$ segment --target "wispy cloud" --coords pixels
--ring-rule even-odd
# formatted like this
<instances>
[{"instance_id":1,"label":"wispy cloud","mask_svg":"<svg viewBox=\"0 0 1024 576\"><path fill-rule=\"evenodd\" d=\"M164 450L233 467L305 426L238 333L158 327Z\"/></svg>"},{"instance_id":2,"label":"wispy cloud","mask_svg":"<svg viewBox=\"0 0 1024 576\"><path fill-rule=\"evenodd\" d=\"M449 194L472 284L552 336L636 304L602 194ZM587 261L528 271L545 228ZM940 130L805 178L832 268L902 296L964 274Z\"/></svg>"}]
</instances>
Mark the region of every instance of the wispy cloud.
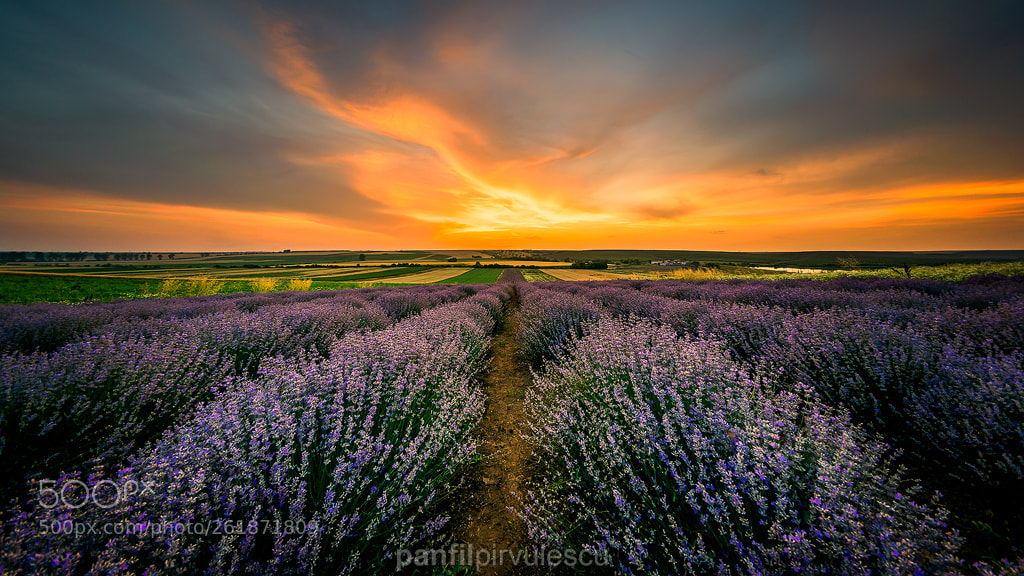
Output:
<instances>
[{"instance_id":1,"label":"wispy cloud","mask_svg":"<svg viewBox=\"0 0 1024 576\"><path fill-rule=\"evenodd\" d=\"M74 229L114 241L163 243L172 228L194 220L196 234L228 243L230 235L215 233L217 221L254 247L341 248L364 242L382 247L639 246L740 249L887 248L1024 247L1007 229L1020 225L1024 146L1024 77L1013 73L1024 49L1014 25L1022 9L1009 3L967 9L949 3L921 10L903 5L784 2L743 6L654 3L382 3L308 2L121 4L85 7L39 4L12 6L0 26L0 128L0 198L13 212L75 246ZM0 234L6 245L43 237L14 222Z\"/></svg>"}]
</instances>

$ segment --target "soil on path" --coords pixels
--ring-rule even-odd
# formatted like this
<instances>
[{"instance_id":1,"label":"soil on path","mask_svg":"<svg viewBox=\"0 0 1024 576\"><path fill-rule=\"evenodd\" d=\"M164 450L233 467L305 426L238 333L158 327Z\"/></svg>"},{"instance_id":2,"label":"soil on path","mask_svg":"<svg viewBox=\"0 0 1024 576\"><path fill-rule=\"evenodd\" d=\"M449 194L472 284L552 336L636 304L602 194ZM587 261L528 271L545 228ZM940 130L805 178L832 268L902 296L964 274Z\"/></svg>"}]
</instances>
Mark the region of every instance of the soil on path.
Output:
<instances>
[{"instance_id":1,"label":"soil on path","mask_svg":"<svg viewBox=\"0 0 1024 576\"><path fill-rule=\"evenodd\" d=\"M524 524L509 511L509 507L518 508L520 501L518 496L532 476L536 467L533 446L520 436L525 429L525 416L523 410L525 391L531 384L530 369L517 338L516 311L518 307L518 295L514 292L501 330L493 340L491 366L483 381L483 388L488 397L485 413L475 432L482 442L479 452L482 459L468 469L464 492L454 506L453 533L456 542L471 544L475 550L488 549L517 551L528 550L531 544ZM535 567L508 565L512 562L506 556L506 566L478 566L478 574L524 576L538 573Z\"/></svg>"}]
</instances>

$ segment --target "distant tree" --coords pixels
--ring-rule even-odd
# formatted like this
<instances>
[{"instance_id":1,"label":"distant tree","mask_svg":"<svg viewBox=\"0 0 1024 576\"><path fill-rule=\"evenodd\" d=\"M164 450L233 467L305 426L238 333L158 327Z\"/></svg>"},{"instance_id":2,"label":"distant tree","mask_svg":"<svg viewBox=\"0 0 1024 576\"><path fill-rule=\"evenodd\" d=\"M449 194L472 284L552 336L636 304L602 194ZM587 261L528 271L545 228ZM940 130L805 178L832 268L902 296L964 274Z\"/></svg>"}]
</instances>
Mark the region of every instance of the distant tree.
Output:
<instances>
[{"instance_id":1,"label":"distant tree","mask_svg":"<svg viewBox=\"0 0 1024 576\"><path fill-rule=\"evenodd\" d=\"M454 256L447 258L447 262L457 262L458 258Z\"/></svg>"},{"instance_id":2,"label":"distant tree","mask_svg":"<svg viewBox=\"0 0 1024 576\"><path fill-rule=\"evenodd\" d=\"M360 253L358 257L358 260L361 261L365 261L366 259L366 254L362 253Z\"/></svg>"},{"instance_id":3,"label":"distant tree","mask_svg":"<svg viewBox=\"0 0 1024 576\"><path fill-rule=\"evenodd\" d=\"M837 257L837 263L845 269L855 270L859 268L861 264L858 258L851 255L846 257Z\"/></svg>"},{"instance_id":4,"label":"distant tree","mask_svg":"<svg viewBox=\"0 0 1024 576\"><path fill-rule=\"evenodd\" d=\"M158 260L162 260L164 257L164 255L162 254L158 254L157 256Z\"/></svg>"},{"instance_id":5,"label":"distant tree","mask_svg":"<svg viewBox=\"0 0 1024 576\"><path fill-rule=\"evenodd\" d=\"M608 260L593 260L591 261L572 261L570 268L575 269L608 269Z\"/></svg>"},{"instance_id":6,"label":"distant tree","mask_svg":"<svg viewBox=\"0 0 1024 576\"><path fill-rule=\"evenodd\" d=\"M176 254L175 253L172 253L168 254L168 259L175 259Z\"/></svg>"},{"instance_id":7,"label":"distant tree","mask_svg":"<svg viewBox=\"0 0 1024 576\"><path fill-rule=\"evenodd\" d=\"M907 263L903 263L902 268L896 267L890 268L898 275L902 275L909 279L912 275L913 266Z\"/></svg>"}]
</instances>

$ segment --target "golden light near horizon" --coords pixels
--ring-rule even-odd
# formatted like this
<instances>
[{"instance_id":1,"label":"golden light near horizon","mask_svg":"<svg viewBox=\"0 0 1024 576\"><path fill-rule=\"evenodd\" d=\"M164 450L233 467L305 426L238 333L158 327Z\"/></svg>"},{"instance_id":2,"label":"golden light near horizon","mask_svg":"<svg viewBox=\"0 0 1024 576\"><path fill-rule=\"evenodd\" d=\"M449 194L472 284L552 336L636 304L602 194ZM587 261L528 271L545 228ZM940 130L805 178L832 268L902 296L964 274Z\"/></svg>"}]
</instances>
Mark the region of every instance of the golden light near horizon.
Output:
<instances>
[{"instance_id":1,"label":"golden light near horizon","mask_svg":"<svg viewBox=\"0 0 1024 576\"><path fill-rule=\"evenodd\" d=\"M11 129L1 136L0 191L5 246L12 249L277 249L434 247L439 248L661 248L747 250L1024 248L1024 121L1016 103L1024 88L998 74L1003 37L980 39L955 22L891 9L890 18L908 25L899 37L878 33L870 52L862 49L858 26L841 7L730 11L685 6L630 8L612 3L572 6L502 5L379 11L357 5L295 7L269 2L256 7L211 8L170 5L140 9L101 36L87 18L76 20L79 35L58 34L52 15L23 6L13 10L3 45L20 59L0 66L10 90L2 98ZM961 61L957 50L994 58L989 77ZM921 64L923 56L948 63L941 74ZM764 34L744 34L752 20L765 22ZM131 44L139 58L127 59L114 47ZM31 67L52 72L42 81L25 75ZM146 72L144 62L161 69L161 78Z\"/></svg>"}]
</instances>

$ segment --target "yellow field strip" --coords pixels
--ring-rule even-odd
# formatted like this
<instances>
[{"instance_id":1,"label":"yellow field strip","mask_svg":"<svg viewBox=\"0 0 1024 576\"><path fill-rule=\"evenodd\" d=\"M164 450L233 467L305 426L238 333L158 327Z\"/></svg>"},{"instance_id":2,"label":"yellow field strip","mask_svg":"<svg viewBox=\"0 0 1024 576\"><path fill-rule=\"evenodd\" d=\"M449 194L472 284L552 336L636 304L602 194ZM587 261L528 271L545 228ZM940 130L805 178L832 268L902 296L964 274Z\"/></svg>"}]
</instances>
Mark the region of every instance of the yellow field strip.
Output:
<instances>
[{"instance_id":1,"label":"yellow field strip","mask_svg":"<svg viewBox=\"0 0 1024 576\"><path fill-rule=\"evenodd\" d=\"M561 280L570 281L602 280L619 279L623 278L623 276L602 271L595 270L575 269L546 269L545 272Z\"/></svg>"}]
</instances>

